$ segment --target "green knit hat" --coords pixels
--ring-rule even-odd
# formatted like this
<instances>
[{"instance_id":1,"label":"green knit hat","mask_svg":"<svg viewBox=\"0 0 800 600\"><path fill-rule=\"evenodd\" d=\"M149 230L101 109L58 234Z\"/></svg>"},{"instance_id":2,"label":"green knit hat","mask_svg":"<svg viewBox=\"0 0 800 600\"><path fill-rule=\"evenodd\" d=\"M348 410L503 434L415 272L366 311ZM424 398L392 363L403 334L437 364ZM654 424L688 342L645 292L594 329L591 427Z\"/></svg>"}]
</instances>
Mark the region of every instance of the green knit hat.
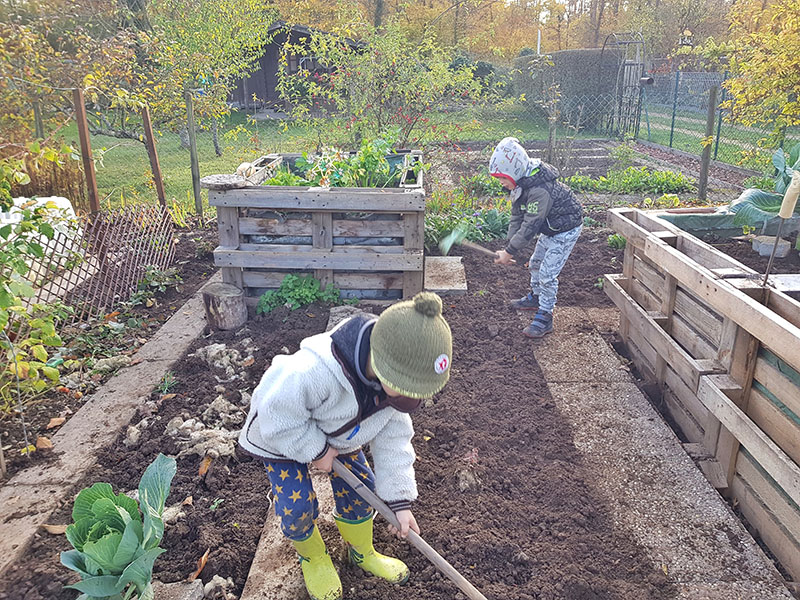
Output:
<instances>
[{"instance_id":1,"label":"green knit hat","mask_svg":"<svg viewBox=\"0 0 800 600\"><path fill-rule=\"evenodd\" d=\"M391 306L381 314L374 327L370 338L372 367L379 379L400 394L413 398L429 398L442 389L449 379L452 356L452 339L450 327L442 315L442 300L435 293L423 292L414 296L412 300L400 302Z\"/></svg>"}]
</instances>

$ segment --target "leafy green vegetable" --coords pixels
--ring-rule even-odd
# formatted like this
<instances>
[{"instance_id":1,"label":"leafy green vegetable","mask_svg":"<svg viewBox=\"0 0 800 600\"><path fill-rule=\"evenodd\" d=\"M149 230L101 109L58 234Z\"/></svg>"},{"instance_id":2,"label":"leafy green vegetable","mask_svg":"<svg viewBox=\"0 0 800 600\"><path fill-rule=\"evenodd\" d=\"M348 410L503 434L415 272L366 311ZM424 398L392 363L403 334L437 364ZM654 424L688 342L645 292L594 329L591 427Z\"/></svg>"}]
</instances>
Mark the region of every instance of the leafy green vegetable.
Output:
<instances>
[{"instance_id":1,"label":"leafy green vegetable","mask_svg":"<svg viewBox=\"0 0 800 600\"><path fill-rule=\"evenodd\" d=\"M61 564L81 574L81 582L65 587L83 592L79 600L110 600L151 599L153 594L151 584L153 566L156 559L164 550L159 547L164 532L163 513L172 480L176 472L175 459L160 454L146 469L139 486L140 503L124 494L115 494L108 483L97 483L81 491L76 498L72 514L74 523L67 527L66 537L75 549L61 553Z\"/></svg>"},{"instance_id":2,"label":"leafy green vegetable","mask_svg":"<svg viewBox=\"0 0 800 600\"><path fill-rule=\"evenodd\" d=\"M769 220L777 216L783 199L783 194L769 192L759 189L751 188L744 190L737 200L733 201L730 206L731 212L735 213L734 224L739 225L756 226L765 224Z\"/></svg>"},{"instance_id":3,"label":"leafy green vegetable","mask_svg":"<svg viewBox=\"0 0 800 600\"><path fill-rule=\"evenodd\" d=\"M290 274L285 276L278 289L268 291L260 297L256 307L257 314L266 314L281 306L288 306L292 311L317 301L332 304L338 304L342 301L339 289L331 283L323 290L320 282L311 275L299 276Z\"/></svg>"}]
</instances>

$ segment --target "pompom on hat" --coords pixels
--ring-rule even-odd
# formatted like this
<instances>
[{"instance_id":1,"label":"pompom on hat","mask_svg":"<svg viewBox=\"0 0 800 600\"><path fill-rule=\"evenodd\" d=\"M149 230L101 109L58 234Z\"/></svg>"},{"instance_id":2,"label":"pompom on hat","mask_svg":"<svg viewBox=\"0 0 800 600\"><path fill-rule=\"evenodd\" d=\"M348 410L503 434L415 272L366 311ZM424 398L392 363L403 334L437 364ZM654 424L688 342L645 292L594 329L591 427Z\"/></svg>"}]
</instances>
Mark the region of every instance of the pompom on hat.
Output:
<instances>
[{"instance_id":1,"label":"pompom on hat","mask_svg":"<svg viewBox=\"0 0 800 600\"><path fill-rule=\"evenodd\" d=\"M428 292L421 292L408 301L399 302L386 309L381 315L374 326L371 336L371 362L373 370L380 380L392 389L405 396L418 399L431 397L442 389L449 379L452 356L452 337L450 327L442 315L442 301L438 295Z\"/></svg>"}]
</instances>

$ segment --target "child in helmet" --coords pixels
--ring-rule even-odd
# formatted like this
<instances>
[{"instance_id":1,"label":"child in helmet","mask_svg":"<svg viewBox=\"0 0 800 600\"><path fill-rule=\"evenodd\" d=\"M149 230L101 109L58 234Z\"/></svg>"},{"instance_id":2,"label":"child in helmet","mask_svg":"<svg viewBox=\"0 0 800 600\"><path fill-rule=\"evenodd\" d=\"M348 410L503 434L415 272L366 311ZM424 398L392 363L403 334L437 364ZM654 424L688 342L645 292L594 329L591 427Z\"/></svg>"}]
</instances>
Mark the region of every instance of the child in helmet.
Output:
<instances>
[{"instance_id":1,"label":"child in helmet","mask_svg":"<svg viewBox=\"0 0 800 600\"><path fill-rule=\"evenodd\" d=\"M401 527L391 531L404 538L410 529L420 533L410 505L418 497L413 466L415 454L411 441L414 431L409 413L442 389L449 379L452 350L451 330L442 315L442 301L436 294L422 292L409 301L398 302L378 316L362 314L347 319L331 331L304 339L297 354L276 356L254 391L249 413L238 442L245 451L263 460L271 484L282 531L293 543L299 555L306 586L312 600L337 600L343 597L341 583L316 524L318 505L308 472L309 464L329 473L336 457L394 510ZM335 521L349 547L350 559L366 571L400 585L408 579L409 570L402 561L379 554L373 549L373 510L337 474L329 474L336 505ZM369 443L376 471L372 471L361 448Z\"/></svg>"},{"instance_id":2,"label":"child in helmet","mask_svg":"<svg viewBox=\"0 0 800 600\"><path fill-rule=\"evenodd\" d=\"M508 136L498 143L490 160L490 174L501 181L505 189L509 190L512 204L511 217L505 249L497 251L497 264L510 264L514 258L519 258L535 236L539 235L534 251L529 260L531 291L525 296L510 303L512 307L519 310L536 311L533 321L522 333L531 338L540 338L553 330L553 310L555 306L558 286L558 277L580 235L583 222L583 211L570 188L558 180L559 172L555 167L529 156L517 139Z\"/></svg>"}]
</instances>

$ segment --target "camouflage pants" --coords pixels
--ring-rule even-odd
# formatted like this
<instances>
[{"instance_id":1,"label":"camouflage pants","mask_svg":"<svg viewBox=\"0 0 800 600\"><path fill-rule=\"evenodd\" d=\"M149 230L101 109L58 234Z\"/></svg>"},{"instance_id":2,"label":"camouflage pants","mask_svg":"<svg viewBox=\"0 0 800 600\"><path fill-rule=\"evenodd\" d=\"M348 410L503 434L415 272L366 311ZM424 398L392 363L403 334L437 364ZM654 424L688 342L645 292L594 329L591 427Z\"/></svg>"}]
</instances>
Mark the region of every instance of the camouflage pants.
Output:
<instances>
[{"instance_id":1,"label":"camouflage pants","mask_svg":"<svg viewBox=\"0 0 800 600\"><path fill-rule=\"evenodd\" d=\"M552 236L540 235L529 263L531 278L530 283L533 294L538 295L540 311L552 312L555 306L558 287L558 277L581 233L582 224L575 228Z\"/></svg>"}]
</instances>

